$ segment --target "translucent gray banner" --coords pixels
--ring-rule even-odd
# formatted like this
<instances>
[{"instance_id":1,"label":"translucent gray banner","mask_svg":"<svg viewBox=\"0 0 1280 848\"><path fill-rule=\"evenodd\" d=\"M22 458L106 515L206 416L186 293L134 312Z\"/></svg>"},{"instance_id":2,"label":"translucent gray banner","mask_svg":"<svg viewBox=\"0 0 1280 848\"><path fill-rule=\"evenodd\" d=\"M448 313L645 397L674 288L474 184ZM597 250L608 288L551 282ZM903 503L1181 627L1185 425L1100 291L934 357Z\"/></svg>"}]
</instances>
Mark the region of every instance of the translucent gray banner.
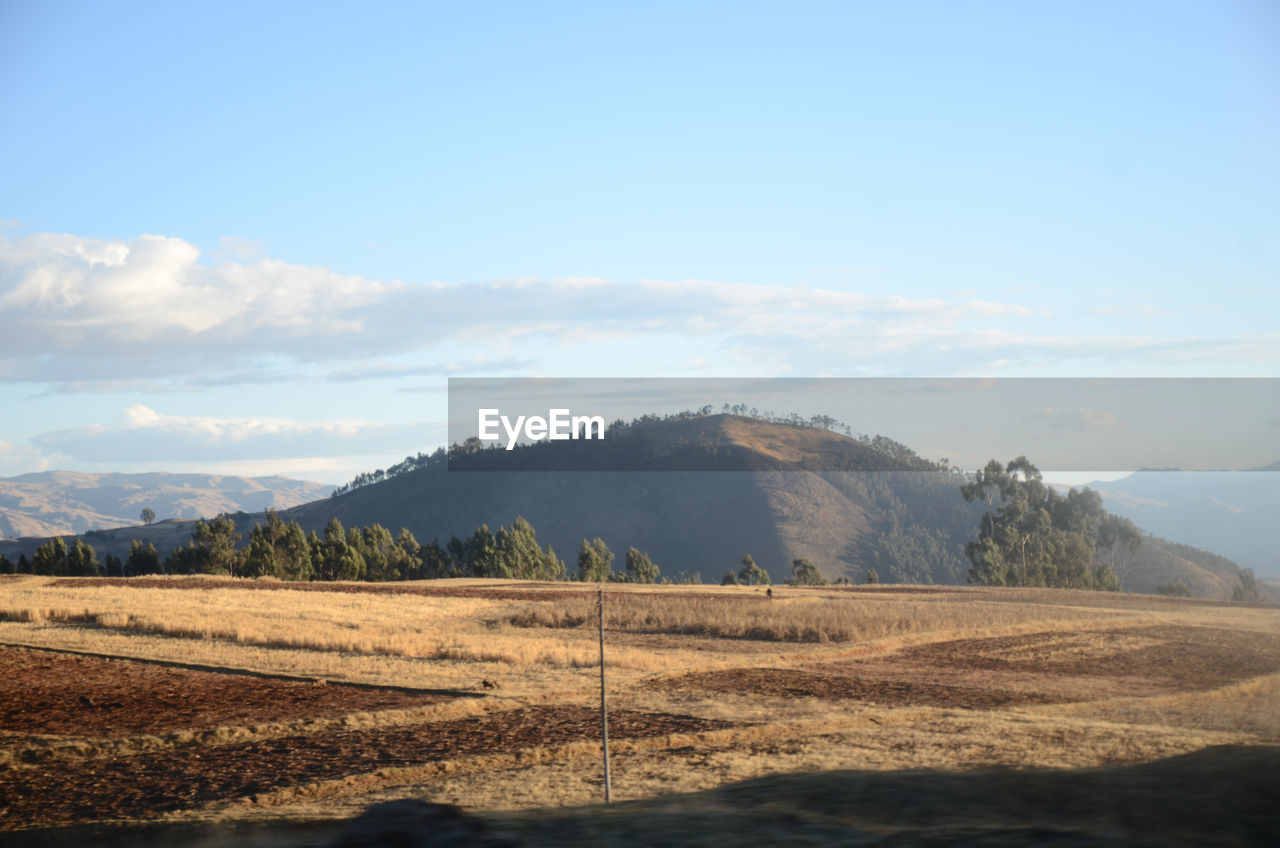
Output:
<instances>
[{"instance_id":1,"label":"translucent gray banner","mask_svg":"<svg viewBox=\"0 0 1280 848\"><path fill-rule=\"evenodd\" d=\"M1214 470L1280 470L1280 379L843 379L509 379L449 379L450 470L663 471L824 469L829 470L904 470L918 460L970 469L1024 455L1043 470L1113 472L1147 469ZM898 456L898 464L878 468L872 453Z\"/></svg>"}]
</instances>

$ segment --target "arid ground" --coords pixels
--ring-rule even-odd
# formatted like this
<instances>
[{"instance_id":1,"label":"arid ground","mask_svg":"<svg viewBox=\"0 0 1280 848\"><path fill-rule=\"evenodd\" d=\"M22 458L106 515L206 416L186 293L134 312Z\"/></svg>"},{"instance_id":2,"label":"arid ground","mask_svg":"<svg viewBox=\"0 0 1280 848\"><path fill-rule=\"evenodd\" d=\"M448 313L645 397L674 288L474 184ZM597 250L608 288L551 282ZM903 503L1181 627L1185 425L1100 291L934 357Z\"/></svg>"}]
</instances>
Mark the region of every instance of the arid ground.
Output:
<instances>
[{"instance_id":1,"label":"arid ground","mask_svg":"<svg viewBox=\"0 0 1280 848\"><path fill-rule=\"evenodd\" d=\"M483 581L334 585L186 578L75 580L18 576L0 579L0 829L13 844L76 844L87 839L158 844L341 844L343 824L373 804L419 799L467 810L470 844L895 844L1063 844L1114 839L1116 844L1266 844L1280 778L1280 609L1105 593L948 587L838 587L815 589L725 587L606 586L605 614L613 806L603 809L601 765L596 591L591 586Z\"/></svg>"}]
</instances>

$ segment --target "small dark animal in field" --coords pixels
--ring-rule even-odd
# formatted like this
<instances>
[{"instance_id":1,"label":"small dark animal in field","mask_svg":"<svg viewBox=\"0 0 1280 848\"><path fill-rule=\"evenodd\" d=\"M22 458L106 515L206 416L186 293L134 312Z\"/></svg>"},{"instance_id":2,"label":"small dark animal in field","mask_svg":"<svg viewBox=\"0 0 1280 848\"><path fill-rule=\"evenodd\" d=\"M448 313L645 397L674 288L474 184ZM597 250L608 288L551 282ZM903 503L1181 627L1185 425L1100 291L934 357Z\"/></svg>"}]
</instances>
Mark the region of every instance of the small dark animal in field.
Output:
<instances>
[{"instance_id":1,"label":"small dark animal in field","mask_svg":"<svg viewBox=\"0 0 1280 848\"><path fill-rule=\"evenodd\" d=\"M488 679L484 679L481 684L484 689L488 689L492 690L500 688L500 684L496 681L493 681Z\"/></svg>"},{"instance_id":2,"label":"small dark animal in field","mask_svg":"<svg viewBox=\"0 0 1280 848\"><path fill-rule=\"evenodd\" d=\"M768 599L772 599L773 595L771 587L766 590L766 595Z\"/></svg>"}]
</instances>

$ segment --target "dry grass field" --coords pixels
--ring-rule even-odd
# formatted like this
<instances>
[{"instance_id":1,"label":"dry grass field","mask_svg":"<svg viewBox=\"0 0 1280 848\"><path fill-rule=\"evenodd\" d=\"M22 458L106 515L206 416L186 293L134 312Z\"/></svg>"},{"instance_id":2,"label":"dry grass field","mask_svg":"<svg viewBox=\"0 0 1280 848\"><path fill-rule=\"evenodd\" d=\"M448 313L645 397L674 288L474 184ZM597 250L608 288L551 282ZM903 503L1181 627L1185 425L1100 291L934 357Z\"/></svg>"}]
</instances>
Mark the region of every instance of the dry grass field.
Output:
<instances>
[{"instance_id":1,"label":"dry grass field","mask_svg":"<svg viewBox=\"0 0 1280 848\"><path fill-rule=\"evenodd\" d=\"M1105 593L941 587L774 588L774 598L747 587L607 586L605 617L614 805L593 807L602 797L596 590L592 586L463 580L402 584L308 584L197 578L74 579L0 577L0 829L10 844L77 844L94 839L129 844L378 844L341 836L343 824L372 804L418 799L459 806L473 815L450 825L403 804L384 815L466 844L1070 844L1115 838L1115 844L1265 844L1280 778L1280 609Z\"/></svg>"}]
</instances>

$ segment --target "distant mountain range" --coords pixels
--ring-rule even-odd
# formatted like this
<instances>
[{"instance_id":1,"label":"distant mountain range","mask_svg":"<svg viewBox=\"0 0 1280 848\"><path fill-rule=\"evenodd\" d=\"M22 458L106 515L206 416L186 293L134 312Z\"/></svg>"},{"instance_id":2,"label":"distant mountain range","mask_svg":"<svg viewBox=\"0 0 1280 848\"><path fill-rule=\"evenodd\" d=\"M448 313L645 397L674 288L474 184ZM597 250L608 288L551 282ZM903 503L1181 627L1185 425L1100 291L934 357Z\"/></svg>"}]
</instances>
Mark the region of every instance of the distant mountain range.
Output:
<instances>
[{"instance_id":1,"label":"distant mountain range","mask_svg":"<svg viewBox=\"0 0 1280 848\"><path fill-rule=\"evenodd\" d=\"M256 478L202 474L135 473L86 473L67 471L49 471L0 479L0 537L9 538L79 534L91 530L137 525L144 507L154 510L157 520L172 518L196 519L226 512L260 512L267 508L283 509L328 496L334 486L276 476Z\"/></svg>"}]
</instances>

